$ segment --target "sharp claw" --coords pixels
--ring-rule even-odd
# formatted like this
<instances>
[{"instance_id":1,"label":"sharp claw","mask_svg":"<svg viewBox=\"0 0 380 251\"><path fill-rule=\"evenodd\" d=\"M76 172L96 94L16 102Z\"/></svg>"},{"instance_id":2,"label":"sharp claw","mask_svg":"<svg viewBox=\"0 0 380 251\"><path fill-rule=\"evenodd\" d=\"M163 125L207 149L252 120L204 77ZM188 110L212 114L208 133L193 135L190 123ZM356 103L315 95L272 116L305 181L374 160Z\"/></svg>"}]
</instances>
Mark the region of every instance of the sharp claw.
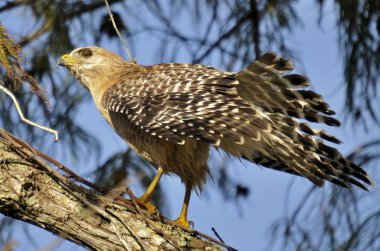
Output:
<instances>
[{"instance_id":1,"label":"sharp claw","mask_svg":"<svg viewBox=\"0 0 380 251\"><path fill-rule=\"evenodd\" d=\"M152 214L156 214L157 212L157 210L156 206L155 206L150 202L151 201L144 198L145 197L141 197L134 200L138 203L138 204L146 209Z\"/></svg>"},{"instance_id":2,"label":"sharp claw","mask_svg":"<svg viewBox=\"0 0 380 251\"><path fill-rule=\"evenodd\" d=\"M188 221L187 219L180 217L176 220L172 222L174 223L181 226L188 228L194 228L194 223L192 221Z\"/></svg>"}]
</instances>

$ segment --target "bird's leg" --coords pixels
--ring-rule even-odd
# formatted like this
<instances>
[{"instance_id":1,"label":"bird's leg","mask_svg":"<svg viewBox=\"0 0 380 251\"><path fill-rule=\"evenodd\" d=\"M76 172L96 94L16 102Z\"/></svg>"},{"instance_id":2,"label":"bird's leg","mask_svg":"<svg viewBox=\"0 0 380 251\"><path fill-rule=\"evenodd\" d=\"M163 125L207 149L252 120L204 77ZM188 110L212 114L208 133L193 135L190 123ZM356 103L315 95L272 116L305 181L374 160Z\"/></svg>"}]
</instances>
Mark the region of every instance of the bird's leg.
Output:
<instances>
[{"instance_id":1,"label":"bird's leg","mask_svg":"<svg viewBox=\"0 0 380 251\"><path fill-rule=\"evenodd\" d=\"M177 220L174 221L174 223L187 227L191 226L190 225L190 223L187 219L188 206L189 204L192 188L192 185L189 183L186 184L186 190L183 205L181 212Z\"/></svg>"},{"instance_id":2,"label":"bird's leg","mask_svg":"<svg viewBox=\"0 0 380 251\"><path fill-rule=\"evenodd\" d=\"M151 213L156 213L156 207L150 202L151 198L152 195L162 175L164 171L161 167L159 167L156 174L154 178L146 190L144 194L140 197L136 199L135 199L138 204L144 207Z\"/></svg>"}]
</instances>

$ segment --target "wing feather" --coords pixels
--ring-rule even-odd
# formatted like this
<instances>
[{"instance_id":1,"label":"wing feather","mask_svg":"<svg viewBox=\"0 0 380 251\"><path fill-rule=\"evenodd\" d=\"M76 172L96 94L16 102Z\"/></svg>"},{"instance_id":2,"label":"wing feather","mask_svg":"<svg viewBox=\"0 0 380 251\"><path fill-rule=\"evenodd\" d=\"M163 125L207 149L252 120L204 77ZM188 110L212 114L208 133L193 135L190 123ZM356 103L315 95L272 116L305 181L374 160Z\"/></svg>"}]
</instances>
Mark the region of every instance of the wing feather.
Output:
<instances>
[{"instance_id":1,"label":"wing feather","mask_svg":"<svg viewBox=\"0 0 380 251\"><path fill-rule=\"evenodd\" d=\"M113 86L104 93L102 100L103 107L110 111L125 114L132 123L154 136L165 139L177 144L183 144L187 138L194 138L218 146L221 139L228 140L237 144L244 144L245 137L258 141L260 137L260 130L267 131L271 130L270 122L266 116L236 95L236 90L233 86L233 80L228 73L216 72L214 68L206 67L202 75L198 70L190 74L193 70L182 72L188 79L183 79L172 73L166 71L165 76L148 77L151 81L141 85L142 78L136 78ZM151 85L157 86L153 93L148 91ZM131 85L135 88L127 88ZM208 74L210 78L205 78ZM136 84L133 82L141 82Z\"/></svg>"},{"instance_id":2,"label":"wing feather","mask_svg":"<svg viewBox=\"0 0 380 251\"><path fill-rule=\"evenodd\" d=\"M290 60L278 57L273 53L268 53L257 59L252 65L238 73L236 78L239 82L236 88L243 99L269 112L280 113L288 116L305 119L312 122L321 122L330 125L338 126L341 124L336 119L326 116L320 114L333 115L334 111L330 110L328 105L324 100L321 95L309 90L297 89L309 86L309 80L304 76L296 74L282 75L286 72L294 68Z\"/></svg>"},{"instance_id":3,"label":"wing feather","mask_svg":"<svg viewBox=\"0 0 380 251\"><path fill-rule=\"evenodd\" d=\"M310 84L306 77L296 74L283 75L294 67L289 60L277 57L274 53L268 53L239 73L223 72L211 67L183 64L162 64L148 67L140 74L134 73L133 77L111 87L102 96L102 106L109 111L124 114L130 122L151 135L179 145L184 144L188 138L193 138L224 149L228 153L235 155L274 169L303 176L320 186L327 180L342 186L348 187L350 183L365 189L363 183L372 184L365 171L345 158L334 148L327 146L322 139L339 144L339 139L313 128L309 124L294 119L299 118L309 121L323 123L339 127L339 121L331 117L334 113L320 95L304 88Z\"/></svg>"}]
</instances>

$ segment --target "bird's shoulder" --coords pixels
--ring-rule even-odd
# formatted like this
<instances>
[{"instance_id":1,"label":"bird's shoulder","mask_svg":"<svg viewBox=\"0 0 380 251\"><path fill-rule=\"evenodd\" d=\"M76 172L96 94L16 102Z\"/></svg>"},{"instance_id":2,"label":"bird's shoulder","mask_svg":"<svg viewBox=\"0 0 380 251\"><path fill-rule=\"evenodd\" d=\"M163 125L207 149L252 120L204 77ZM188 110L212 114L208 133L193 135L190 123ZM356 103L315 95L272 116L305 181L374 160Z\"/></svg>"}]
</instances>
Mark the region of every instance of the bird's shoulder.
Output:
<instances>
[{"instance_id":1,"label":"bird's shoulder","mask_svg":"<svg viewBox=\"0 0 380 251\"><path fill-rule=\"evenodd\" d=\"M109 88L109 90L105 92L109 94L122 93L135 96L141 95L143 93L149 93L151 94L185 92L199 90L208 90L210 86L226 87L228 88L232 86L237 73L222 71L214 67L199 64L181 63L162 63L148 66L142 66L137 68L133 71L127 71L117 83Z\"/></svg>"},{"instance_id":2,"label":"bird's shoulder","mask_svg":"<svg viewBox=\"0 0 380 251\"><path fill-rule=\"evenodd\" d=\"M217 78L234 77L237 73L223 71L211 66L204 65L200 64L182 63L162 63L148 66L144 66L144 73L139 77L150 78L148 77L154 78L157 80L167 79L171 79L176 81L199 80L206 80L210 78Z\"/></svg>"}]
</instances>

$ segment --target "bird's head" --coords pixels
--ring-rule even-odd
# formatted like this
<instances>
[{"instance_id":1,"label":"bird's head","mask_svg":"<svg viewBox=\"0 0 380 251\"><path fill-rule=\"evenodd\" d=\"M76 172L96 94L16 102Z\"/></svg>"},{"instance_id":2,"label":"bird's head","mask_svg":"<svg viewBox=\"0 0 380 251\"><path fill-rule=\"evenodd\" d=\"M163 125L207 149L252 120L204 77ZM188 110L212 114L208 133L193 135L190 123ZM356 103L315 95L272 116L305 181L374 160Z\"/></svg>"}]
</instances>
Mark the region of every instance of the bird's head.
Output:
<instances>
[{"instance_id":1,"label":"bird's head","mask_svg":"<svg viewBox=\"0 0 380 251\"><path fill-rule=\"evenodd\" d=\"M103 80L102 82L109 82L109 80L114 79L125 69L131 64L116 54L105 49L93 46L86 47L75 48L73 51L60 57L57 62L57 66L63 66L69 70L71 74L75 76L86 89L99 88L95 85L103 84L99 81Z\"/></svg>"}]
</instances>

